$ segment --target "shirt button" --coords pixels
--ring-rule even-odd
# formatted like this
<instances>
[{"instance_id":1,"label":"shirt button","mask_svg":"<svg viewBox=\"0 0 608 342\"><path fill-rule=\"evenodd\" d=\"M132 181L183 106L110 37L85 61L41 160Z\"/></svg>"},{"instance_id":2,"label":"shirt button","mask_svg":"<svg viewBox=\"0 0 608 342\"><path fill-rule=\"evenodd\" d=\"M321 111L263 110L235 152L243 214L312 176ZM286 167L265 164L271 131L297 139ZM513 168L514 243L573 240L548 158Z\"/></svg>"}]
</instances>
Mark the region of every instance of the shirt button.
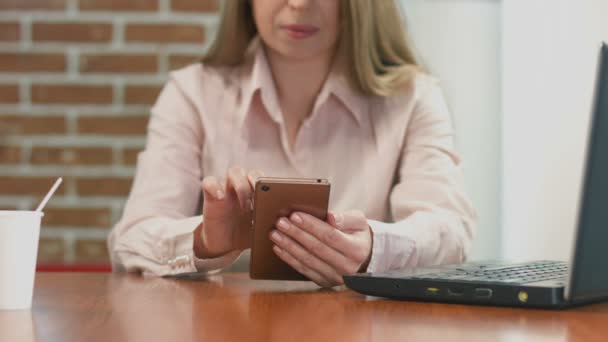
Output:
<instances>
[{"instance_id":1,"label":"shirt button","mask_svg":"<svg viewBox=\"0 0 608 342\"><path fill-rule=\"evenodd\" d=\"M175 262L177 267L185 267L190 261L190 257L187 255L182 255L175 258Z\"/></svg>"}]
</instances>

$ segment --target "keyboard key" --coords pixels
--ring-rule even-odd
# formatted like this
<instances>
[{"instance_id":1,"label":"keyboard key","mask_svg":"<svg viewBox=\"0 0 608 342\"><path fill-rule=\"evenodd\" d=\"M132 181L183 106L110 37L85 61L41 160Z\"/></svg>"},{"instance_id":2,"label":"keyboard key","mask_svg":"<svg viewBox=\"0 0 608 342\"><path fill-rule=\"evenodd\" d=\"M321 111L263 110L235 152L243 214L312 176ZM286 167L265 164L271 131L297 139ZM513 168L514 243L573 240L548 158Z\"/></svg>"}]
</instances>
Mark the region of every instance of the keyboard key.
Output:
<instances>
[{"instance_id":1,"label":"keyboard key","mask_svg":"<svg viewBox=\"0 0 608 342\"><path fill-rule=\"evenodd\" d=\"M478 265L469 268L465 267L459 268L452 271L416 276L415 279L443 279L473 281L482 281L501 282L516 283L533 282L564 278L567 276L567 271L568 267L565 263L541 261L534 263L523 265L493 267L489 265L482 267Z\"/></svg>"}]
</instances>

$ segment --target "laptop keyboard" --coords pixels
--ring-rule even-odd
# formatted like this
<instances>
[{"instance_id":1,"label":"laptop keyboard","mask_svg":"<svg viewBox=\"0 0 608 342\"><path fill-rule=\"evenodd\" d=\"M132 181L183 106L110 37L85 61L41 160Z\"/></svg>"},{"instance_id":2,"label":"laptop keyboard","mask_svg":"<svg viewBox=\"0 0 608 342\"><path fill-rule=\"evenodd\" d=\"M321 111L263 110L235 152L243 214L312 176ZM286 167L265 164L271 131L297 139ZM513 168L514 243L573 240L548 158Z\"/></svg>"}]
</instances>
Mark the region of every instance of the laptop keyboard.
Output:
<instances>
[{"instance_id":1,"label":"laptop keyboard","mask_svg":"<svg viewBox=\"0 0 608 342\"><path fill-rule=\"evenodd\" d=\"M568 273L568 266L566 262L546 261L541 261L525 264L493 266L489 264L487 268L479 265L471 267L464 266L461 268L430 274L418 275L410 278L417 279L425 279L432 280L436 279L447 280L482 281L488 282L519 283L527 283L551 280L566 280Z\"/></svg>"}]
</instances>

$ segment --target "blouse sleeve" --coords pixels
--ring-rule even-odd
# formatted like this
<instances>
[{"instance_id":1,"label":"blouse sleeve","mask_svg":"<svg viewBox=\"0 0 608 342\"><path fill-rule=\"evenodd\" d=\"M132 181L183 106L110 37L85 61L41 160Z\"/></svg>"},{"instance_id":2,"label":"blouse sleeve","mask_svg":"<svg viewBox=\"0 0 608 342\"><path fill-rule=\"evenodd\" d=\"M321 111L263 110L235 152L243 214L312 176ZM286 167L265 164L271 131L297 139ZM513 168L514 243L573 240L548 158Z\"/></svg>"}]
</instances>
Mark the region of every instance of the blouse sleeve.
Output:
<instances>
[{"instance_id":1,"label":"blouse sleeve","mask_svg":"<svg viewBox=\"0 0 608 342\"><path fill-rule=\"evenodd\" d=\"M472 242L476 220L476 213L465 192L461 160L454 148L454 132L449 111L439 86L434 82L417 98L406 133L397 174L398 178L390 193L390 205L392 216L395 222L391 223L369 220L373 235L372 254L368 268L368 272L380 272L393 269L462 262L466 259Z\"/></svg>"},{"instance_id":2,"label":"blouse sleeve","mask_svg":"<svg viewBox=\"0 0 608 342\"><path fill-rule=\"evenodd\" d=\"M134 181L122 216L111 232L108 243L113 269L118 271L137 272L152 275L166 275L197 272L208 272L220 269L232 263L238 256L239 252L233 252L217 258L201 260L196 258L193 251L193 232L202 221L202 215L196 215L201 207L201 184L202 174L200 161L204 138L204 131L200 116L172 76L163 89L151 111L145 150L139 153Z\"/></svg>"}]
</instances>

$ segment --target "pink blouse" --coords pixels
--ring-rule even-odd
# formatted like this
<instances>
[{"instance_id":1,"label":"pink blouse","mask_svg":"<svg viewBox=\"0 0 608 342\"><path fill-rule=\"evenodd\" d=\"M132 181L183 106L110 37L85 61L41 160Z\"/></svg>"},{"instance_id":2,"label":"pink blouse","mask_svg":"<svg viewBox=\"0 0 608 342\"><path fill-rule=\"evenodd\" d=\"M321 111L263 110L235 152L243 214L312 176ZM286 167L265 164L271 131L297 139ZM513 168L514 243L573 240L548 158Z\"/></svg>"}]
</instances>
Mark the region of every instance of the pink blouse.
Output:
<instances>
[{"instance_id":1,"label":"pink blouse","mask_svg":"<svg viewBox=\"0 0 608 342\"><path fill-rule=\"evenodd\" d=\"M340 68L334 66L317 99L312 114L302 123L294 147L290 148L273 78L263 48L258 46L249 62L237 68L218 68L195 64L173 72L151 111L146 148L138 156L135 179L121 219L112 230L108 243L114 270L163 275L220 270L235 261L241 250L213 259L197 259L193 253L193 232L202 220L201 181L210 174L222 179L230 166L262 170L266 176L287 177L326 178L331 182L330 211L358 209L365 213L373 233L372 253L368 271L373 272L425 265L462 262L470 249L476 221L476 213L465 193L462 172L462 162L454 148L454 133L448 109L436 80L427 75L419 74L410 87L397 96L381 98L364 95L352 88Z\"/></svg>"}]
</instances>

